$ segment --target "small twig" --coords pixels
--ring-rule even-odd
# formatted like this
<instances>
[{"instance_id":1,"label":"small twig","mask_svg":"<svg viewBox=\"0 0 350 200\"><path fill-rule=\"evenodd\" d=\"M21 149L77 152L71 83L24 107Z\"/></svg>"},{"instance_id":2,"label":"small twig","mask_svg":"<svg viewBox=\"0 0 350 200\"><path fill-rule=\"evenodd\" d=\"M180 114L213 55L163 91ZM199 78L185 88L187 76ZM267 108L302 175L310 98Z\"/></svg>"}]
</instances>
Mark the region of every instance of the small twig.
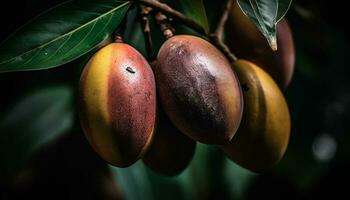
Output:
<instances>
[{"instance_id":1,"label":"small twig","mask_svg":"<svg viewBox=\"0 0 350 200\"><path fill-rule=\"evenodd\" d=\"M121 34L117 33L114 35L114 42L117 43L123 43L124 42L123 37Z\"/></svg>"},{"instance_id":2,"label":"small twig","mask_svg":"<svg viewBox=\"0 0 350 200\"><path fill-rule=\"evenodd\" d=\"M229 60L230 62L234 63L237 59L237 58L234 53L232 53L228 47L223 41L223 35L224 29L228 16L230 10L232 6L233 0L227 0L227 2L223 13L215 30L214 33L210 34L209 37L215 46L221 50Z\"/></svg>"},{"instance_id":3,"label":"small twig","mask_svg":"<svg viewBox=\"0 0 350 200\"><path fill-rule=\"evenodd\" d=\"M227 0L226 7L225 5L224 11L215 30L214 35L215 35L219 38L218 39L222 41L223 40L222 36L223 37L224 28L229 14L230 9L232 8L233 0Z\"/></svg>"},{"instance_id":4,"label":"small twig","mask_svg":"<svg viewBox=\"0 0 350 200\"><path fill-rule=\"evenodd\" d=\"M141 24L145 40L146 45L147 57L148 60L152 60L152 48L153 44L151 34L151 30L150 28L148 16L152 10L152 9L153 8L142 5L139 5L140 12L140 16Z\"/></svg>"},{"instance_id":5,"label":"small twig","mask_svg":"<svg viewBox=\"0 0 350 200\"><path fill-rule=\"evenodd\" d=\"M180 12L170 7L166 4L159 2L155 0L134 0L134 1L151 7L154 9L159 11L172 18L186 25L199 33L207 36L207 34L203 28L195 21L187 17Z\"/></svg>"},{"instance_id":6,"label":"small twig","mask_svg":"<svg viewBox=\"0 0 350 200\"><path fill-rule=\"evenodd\" d=\"M226 44L221 40L217 37L215 36L211 37L210 37L212 42L226 57L231 63L235 63L233 62L237 61L237 58L234 53L232 53Z\"/></svg>"}]
</instances>

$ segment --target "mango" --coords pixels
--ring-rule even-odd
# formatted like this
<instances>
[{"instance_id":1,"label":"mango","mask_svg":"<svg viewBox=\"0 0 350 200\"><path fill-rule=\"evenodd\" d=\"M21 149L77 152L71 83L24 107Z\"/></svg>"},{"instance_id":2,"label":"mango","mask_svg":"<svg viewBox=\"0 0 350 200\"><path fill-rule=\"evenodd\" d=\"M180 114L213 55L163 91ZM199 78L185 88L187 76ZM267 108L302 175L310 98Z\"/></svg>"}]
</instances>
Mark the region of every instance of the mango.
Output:
<instances>
[{"instance_id":1,"label":"mango","mask_svg":"<svg viewBox=\"0 0 350 200\"><path fill-rule=\"evenodd\" d=\"M170 121L160 106L158 106L158 121L153 141L149 149L143 158L143 162L149 167L160 174L168 176L174 176L179 174L188 166L194 155L196 146L196 142L180 132Z\"/></svg>"},{"instance_id":2,"label":"mango","mask_svg":"<svg viewBox=\"0 0 350 200\"><path fill-rule=\"evenodd\" d=\"M288 145L290 134L291 125L289 109L282 93L277 85L271 77L263 70L256 65L246 60L239 60L234 63L234 68L237 73L239 80L242 85L243 90L244 108L242 121L238 130L234 138L229 143L222 146L228 157L241 166L255 172L264 172L269 170L283 157Z\"/></svg>"},{"instance_id":3,"label":"mango","mask_svg":"<svg viewBox=\"0 0 350 200\"><path fill-rule=\"evenodd\" d=\"M230 141L234 135L240 123L242 112L242 100L241 89L237 78L231 68L230 64L223 54L211 44L205 40L195 36L185 35L176 35L167 40L161 47L157 56L157 62L155 68L155 74L157 85L157 89L161 103L167 115L171 121L180 131L196 141L209 144L222 144Z\"/></svg>"},{"instance_id":4,"label":"mango","mask_svg":"<svg viewBox=\"0 0 350 200\"><path fill-rule=\"evenodd\" d=\"M129 166L141 158L150 146L153 136L156 119L156 92L154 75L148 63L140 53L128 44L120 43L113 43L104 47L95 54L86 65L81 76L79 90L79 112L81 124L87 139L95 151L105 160L114 166L123 167Z\"/></svg>"}]
</instances>

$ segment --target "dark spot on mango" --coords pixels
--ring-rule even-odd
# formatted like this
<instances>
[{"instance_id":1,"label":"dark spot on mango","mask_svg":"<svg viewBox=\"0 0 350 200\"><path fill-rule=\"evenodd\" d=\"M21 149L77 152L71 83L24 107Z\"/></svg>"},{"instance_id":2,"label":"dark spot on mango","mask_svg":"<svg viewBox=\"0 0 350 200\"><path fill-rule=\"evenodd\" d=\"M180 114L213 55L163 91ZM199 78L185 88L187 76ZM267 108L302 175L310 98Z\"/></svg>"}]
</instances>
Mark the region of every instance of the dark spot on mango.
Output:
<instances>
[{"instance_id":1,"label":"dark spot on mango","mask_svg":"<svg viewBox=\"0 0 350 200\"><path fill-rule=\"evenodd\" d=\"M135 73L134 69L132 69L132 68L128 66L126 69L127 71L131 73Z\"/></svg>"}]
</instances>

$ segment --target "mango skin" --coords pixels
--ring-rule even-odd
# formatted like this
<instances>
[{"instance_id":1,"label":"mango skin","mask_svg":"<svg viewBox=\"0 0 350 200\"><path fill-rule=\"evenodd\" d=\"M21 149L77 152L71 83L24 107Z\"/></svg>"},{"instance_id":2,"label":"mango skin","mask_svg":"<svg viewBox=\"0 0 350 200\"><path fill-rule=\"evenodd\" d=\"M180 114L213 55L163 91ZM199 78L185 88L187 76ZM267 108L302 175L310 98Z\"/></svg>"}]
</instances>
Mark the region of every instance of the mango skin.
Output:
<instances>
[{"instance_id":1,"label":"mango skin","mask_svg":"<svg viewBox=\"0 0 350 200\"><path fill-rule=\"evenodd\" d=\"M155 73L158 92L162 106L172 123L182 132L194 140L208 144L221 144L229 142L234 135L239 125L242 114L242 98L240 85L229 63L221 52L208 42L198 37L186 35L176 35L167 40L161 47L157 56L157 62L155 68Z\"/></svg>"},{"instance_id":2,"label":"mango skin","mask_svg":"<svg viewBox=\"0 0 350 200\"><path fill-rule=\"evenodd\" d=\"M170 121L160 106L158 106L157 115L158 121L151 146L143 158L143 162L149 167L160 174L168 176L174 176L179 174L188 166L192 159L195 152L196 146L196 142L180 132Z\"/></svg>"},{"instance_id":3,"label":"mango skin","mask_svg":"<svg viewBox=\"0 0 350 200\"><path fill-rule=\"evenodd\" d=\"M79 112L81 124L87 139L98 154L106 161L115 166L122 167L128 167L142 157L145 152L149 147L152 140L156 118L156 92L154 76L149 64L139 52L127 44L121 43L112 43L98 51L90 60L86 65L81 76L79 91Z\"/></svg>"},{"instance_id":4,"label":"mango skin","mask_svg":"<svg viewBox=\"0 0 350 200\"><path fill-rule=\"evenodd\" d=\"M226 42L230 48L239 58L246 59L255 63L262 68L272 76L281 89L286 89L292 80L295 62L295 50L293 38L291 30L287 22L284 18L278 22L276 30L278 50L274 52L270 47L266 39L249 18L242 12L237 3L234 3L230 12L226 26Z\"/></svg>"},{"instance_id":5,"label":"mango skin","mask_svg":"<svg viewBox=\"0 0 350 200\"><path fill-rule=\"evenodd\" d=\"M272 168L283 156L287 148L289 140L291 126L289 109L282 93L272 78L263 70L251 62L243 60L239 60L234 63L234 68L238 76L243 88L244 109L242 121L238 130L235 136L230 142L222 147L228 157L241 166L255 172L264 172Z\"/></svg>"}]
</instances>

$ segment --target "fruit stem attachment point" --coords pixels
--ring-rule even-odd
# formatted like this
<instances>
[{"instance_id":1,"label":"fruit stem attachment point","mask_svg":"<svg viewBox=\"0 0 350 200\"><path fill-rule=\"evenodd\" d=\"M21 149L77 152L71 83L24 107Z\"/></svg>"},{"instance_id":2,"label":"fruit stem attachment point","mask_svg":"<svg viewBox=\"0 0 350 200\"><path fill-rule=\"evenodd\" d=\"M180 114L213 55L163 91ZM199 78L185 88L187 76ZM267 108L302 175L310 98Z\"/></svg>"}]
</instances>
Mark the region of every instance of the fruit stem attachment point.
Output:
<instances>
[{"instance_id":1,"label":"fruit stem attachment point","mask_svg":"<svg viewBox=\"0 0 350 200\"><path fill-rule=\"evenodd\" d=\"M114 42L117 43L123 43L124 42L123 39L122 35L119 34L115 34L114 38Z\"/></svg>"}]
</instances>

